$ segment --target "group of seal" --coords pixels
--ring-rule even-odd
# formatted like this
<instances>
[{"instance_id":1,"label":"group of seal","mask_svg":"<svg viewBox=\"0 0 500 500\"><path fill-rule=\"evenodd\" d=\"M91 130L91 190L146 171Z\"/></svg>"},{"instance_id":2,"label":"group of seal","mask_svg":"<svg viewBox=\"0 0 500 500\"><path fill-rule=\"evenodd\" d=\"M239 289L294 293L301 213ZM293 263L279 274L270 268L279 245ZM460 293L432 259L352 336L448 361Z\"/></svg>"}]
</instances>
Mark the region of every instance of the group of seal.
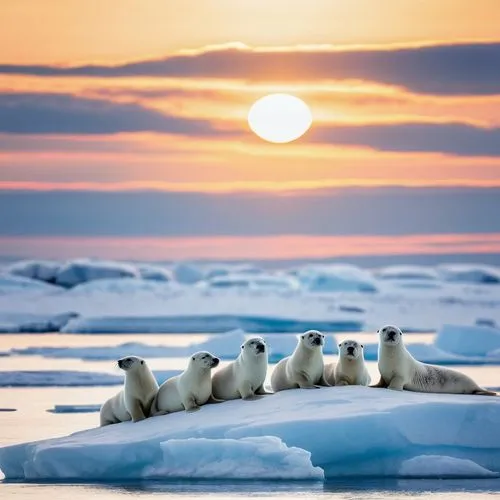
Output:
<instances>
[{"instance_id":1,"label":"group of seal","mask_svg":"<svg viewBox=\"0 0 500 500\"><path fill-rule=\"evenodd\" d=\"M264 387L268 365L268 350L265 340L260 337L249 338L242 344L237 358L211 376L211 370L219 365L219 359L208 352L197 352L190 357L186 371L169 379L159 387L145 360L135 356L120 359L117 364L125 373L124 387L119 393L104 403L100 413L100 426L127 421L137 422L146 418L180 411L193 412L199 410L202 405L236 399L253 400L272 393L266 391ZM271 377L271 387L274 393L295 388L312 389L323 387L354 385L368 386L371 380L364 359L363 345L354 340L346 340L338 345L338 363L324 364L323 351L325 335L315 330L310 330L299 336L295 351L276 365ZM414 359L404 346L401 330L395 326L385 326L378 331L379 339L378 367L381 376L379 382L371 387L432 393L469 394L496 396L496 393L479 387L471 378L457 371L420 362Z\"/></svg>"}]
</instances>

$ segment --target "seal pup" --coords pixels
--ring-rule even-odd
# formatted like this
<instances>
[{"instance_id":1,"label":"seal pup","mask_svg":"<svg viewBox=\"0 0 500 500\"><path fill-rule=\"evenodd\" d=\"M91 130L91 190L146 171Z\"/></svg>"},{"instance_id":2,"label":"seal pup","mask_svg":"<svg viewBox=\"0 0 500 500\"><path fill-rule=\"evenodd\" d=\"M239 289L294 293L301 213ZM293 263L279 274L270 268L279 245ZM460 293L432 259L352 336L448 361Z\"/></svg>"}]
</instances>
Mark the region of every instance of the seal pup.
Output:
<instances>
[{"instance_id":1,"label":"seal pup","mask_svg":"<svg viewBox=\"0 0 500 500\"><path fill-rule=\"evenodd\" d=\"M372 387L386 387L390 389L400 391L404 389L409 391L431 393L470 394L496 396L496 393L479 387L471 378L457 371L448 368L422 363L413 358L404 345L402 332L398 327L389 325L378 330L379 336L378 367L381 375L380 381Z\"/></svg>"},{"instance_id":2,"label":"seal pup","mask_svg":"<svg viewBox=\"0 0 500 500\"><path fill-rule=\"evenodd\" d=\"M198 411L202 405L212 400L216 402L212 395L212 383L210 371L218 365L220 360L208 352L202 351L193 354L189 359L188 366L184 372L167 380L161 385L153 402L151 412L153 416L161 415L184 410L190 412Z\"/></svg>"},{"instance_id":3,"label":"seal pup","mask_svg":"<svg viewBox=\"0 0 500 500\"><path fill-rule=\"evenodd\" d=\"M274 392L296 388L311 389L329 385L324 378L324 364L322 348L323 348L325 336L321 333L315 330L309 330L300 336L296 347L291 356L282 359L276 366L272 374L271 381L271 385Z\"/></svg>"},{"instance_id":4,"label":"seal pup","mask_svg":"<svg viewBox=\"0 0 500 500\"><path fill-rule=\"evenodd\" d=\"M103 404L100 411L100 426L103 426L131 420L135 422L142 420L150 416L151 405L158 391L159 386L155 378L144 359L134 356L130 356L118 359L117 366L125 372L125 377L124 386L122 390Z\"/></svg>"},{"instance_id":5,"label":"seal pup","mask_svg":"<svg viewBox=\"0 0 500 500\"><path fill-rule=\"evenodd\" d=\"M352 340L346 340L338 345L339 357L337 363L330 363L325 366L325 378L328 383L333 386L358 385L368 386L371 380L371 378L367 369L364 358L364 346L356 341Z\"/></svg>"},{"instance_id":6,"label":"seal pup","mask_svg":"<svg viewBox=\"0 0 500 500\"><path fill-rule=\"evenodd\" d=\"M272 394L266 392L263 385L266 377L268 364L268 355L266 343L264 339L260 337L255 337L245 341L241 346L239 355L237 359L215 373L212 378L212 389L214 397L221 400L231 400L236 399L251 400L258 399L255 395L261 395Z\"/></svg>"}]
</instances>

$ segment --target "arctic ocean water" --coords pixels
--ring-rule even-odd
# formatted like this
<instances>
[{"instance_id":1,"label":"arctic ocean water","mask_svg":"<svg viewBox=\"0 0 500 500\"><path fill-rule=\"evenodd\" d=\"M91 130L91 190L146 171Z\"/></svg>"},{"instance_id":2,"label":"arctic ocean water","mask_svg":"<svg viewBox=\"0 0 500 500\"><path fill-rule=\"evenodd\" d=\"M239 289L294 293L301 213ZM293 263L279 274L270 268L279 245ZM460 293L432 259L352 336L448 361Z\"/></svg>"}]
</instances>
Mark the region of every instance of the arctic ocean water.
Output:
<instances>
[{"instance_id":1,"label":"arctic ocean water","mask_svg":"<svg viewBox=\"0 0 500 500\"><path fill-rule=\"evenodd\" d=\"M291 498L358 499L407 498L411 496L441 499L495 498L500 496L500 479L464 480L441 480L357 479L333 481L326 484L301 482L194 481L168 482L149 481L105 484L81 484L25 483L5 482L0 485L0 497L26 500L34 498L73 499L87 498L90 494L96 499L113 500L125 497L147 498L160 495L173 499L185 499L206 497L227 499L247 497L280 499ZM0 388L0 408L16 408L16 412L0 412L0 446L64 435L97 426L98 413L55 414L46 411L59 404L98 404L117 391L118 387L60 387L28 388ZM116 372L112 362L88 362L70 359L50 359L34 356L0 357L0 370L80 370L106 372ZM93 335L91 339L86 336L53 335L0 335L0 351L15 347L40 345L115 345L118 340L116 335L103 336ZM456 367L474 377L481 385L500 386L500 366L468 366ZM194 335L150 335L132 339L155 344L164 343L181 345L194 340ZM151 361L155 369L182 369L184 359L159 358ZM411 341L428 342L433 338L428 335L414 335ZM376 363L368 363L373 376L376 371ZM373 339L371 335L358 335L363 340ZM338 333L339 340L344 337Z\"/></svg>"}]
</instances>

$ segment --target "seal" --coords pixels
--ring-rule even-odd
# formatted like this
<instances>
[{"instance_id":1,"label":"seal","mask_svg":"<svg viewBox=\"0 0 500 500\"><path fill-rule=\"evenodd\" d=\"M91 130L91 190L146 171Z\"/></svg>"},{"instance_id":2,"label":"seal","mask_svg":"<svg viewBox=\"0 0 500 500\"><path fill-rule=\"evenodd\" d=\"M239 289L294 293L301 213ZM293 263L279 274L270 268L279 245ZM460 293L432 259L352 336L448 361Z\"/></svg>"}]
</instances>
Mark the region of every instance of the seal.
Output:
<instances>
[{"instance_id":1,"label":"seal","mask_svg":"<svg viewBox=\"0 0 500 500\"><path fill-rule=\"evenodd\" d=\"M325 378L328 383L333 386L358 385L368 386L371 380L370 376L365 363L363 350L364 346L356 341L352 340L346 340L338 345L339 357L338 362L325 365Z\"/></svg>"},{"instance_id":2,"label":"seal","mask_svg":"<svg viewBox=\"0 0 500 500\"><path fill-rule=\"evenodd\" d=\"M158 384L155 378L144 359L134 356L129 356L118 360L118 367L125 372L125 377L124 388L117 394L105 402L101 408L100 413L100 426L108 425L132 420L134 422L142 420L150 416L151 405L158 391Z\"/></svg>"},{"instance_id":3,"label":"seal","mask_svg":"<svg viewBox=\"0 0 500 500\"><path fill-rule=\"evenodd\" d=\"M255 395L261 395L272 394L266 392L263 385L266 377L268 364L268 355L266 343L264 339L260 337L254 337L244 342L241 346L239 355L237 359L215 373L212 378L212 389L214 397L221 400L229 400L238 399L249 400L258 399Z\"/></svg>"},{"instance_id":4,"label":"seal","mask_svg":"<svg viewBox=\"0 0 500 500\"><path fill-rule=\"evenodd\" d=\"M190 358L186 370L179 375L170 378L161 385L153 402L151 412L152 416L162 415L183 410L190 412L198 411L202 405L213 399L212 392L211 369L218 365L220 360L208 352L202 351L193 354Z\"/></svg>"},{"instance_id":5,"label":"seal","mask_svg":"<svg viewBox=\"0 0 500 500\"><path fill-rule=\"evenodd\" d=\"M479 387L471 378L457 371L443 367L422 363L413 358L404 345L402 332L398 327L389 325L378 330L379 336L378 367L381 375L380 381L372 387L386 387L390 389L400 391L404 389L409 391L431 393L470 394L496 396L496 393Z\"/></svg>"},{"instance_id":6,"label":"seal","mask_svg":"<svg viewBox=\"0 0 500 500\"><path fill-rule=\"evenodd\" d=\"M300 336L296 347L291 356L282 359L276 366L272 374L271 381L271 385L274 392L296 388L311 389L329 385L324 378L324 365L322 348L324 344L325 335L315 330L309 330Z\"/></svg>"}]
</instances>

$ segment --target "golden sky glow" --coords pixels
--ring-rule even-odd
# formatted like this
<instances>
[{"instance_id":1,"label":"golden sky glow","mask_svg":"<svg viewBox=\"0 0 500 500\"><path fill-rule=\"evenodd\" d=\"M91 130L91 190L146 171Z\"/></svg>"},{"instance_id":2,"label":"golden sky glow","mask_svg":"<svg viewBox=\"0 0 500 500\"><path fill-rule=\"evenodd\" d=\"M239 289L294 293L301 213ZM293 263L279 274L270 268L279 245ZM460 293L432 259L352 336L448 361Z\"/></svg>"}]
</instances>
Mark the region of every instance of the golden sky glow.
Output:
<instances>
[{"instance_id":1,"label":"golden sky glow","mask_svg":"<svg viewBox=\"0 0 500 500\"><path fill-rule=\"evenodd\" d=\"M0 70L0 105L26 120L16 129L11 120L0 127L0 187L7 189L111 189L153 188L167 190L205 191L314 189L325 186L438 185L500 186L500 155L495 145L496 133L500 139L500 91L475 90L465 71L463 85L456 90L455 66L450 66L450 92L446 90L446 73L440 89L426 88L427 80L432 83L436 76L402 68L403 79L386 80L378 71L378 59L373 64L373 75L360 77L350 62L341 61L346 74L314 78L314 72L322 67L312 59L295 75L283 67L283 81L265 78L266 69L280 68L280 52L329 52L362 47L389 53L401 47L441 47L480 41L500 41L500 3L495 0L408 0L348 0L201 1L167 2L163 0L89 0L82 9L81 0L5 0L0 3L0 65L76 66L87 63L115 66L128 62L172 58L178 53L210 58L185 74L106 76L108 68L95 74L64 75L20 74L10 69ZM282 147L266 144L249 132L246 119L250 106L257 99L272 92L287 92L302 98L311 108L314 120L311 130L295 143ZM227 74L240 55L253 52L273 53L273 67L264 61L257 72ZM221 64L217 77L196 74ZM101 114L111 109L112 118Z\"/></svg>"}]
</instances>

